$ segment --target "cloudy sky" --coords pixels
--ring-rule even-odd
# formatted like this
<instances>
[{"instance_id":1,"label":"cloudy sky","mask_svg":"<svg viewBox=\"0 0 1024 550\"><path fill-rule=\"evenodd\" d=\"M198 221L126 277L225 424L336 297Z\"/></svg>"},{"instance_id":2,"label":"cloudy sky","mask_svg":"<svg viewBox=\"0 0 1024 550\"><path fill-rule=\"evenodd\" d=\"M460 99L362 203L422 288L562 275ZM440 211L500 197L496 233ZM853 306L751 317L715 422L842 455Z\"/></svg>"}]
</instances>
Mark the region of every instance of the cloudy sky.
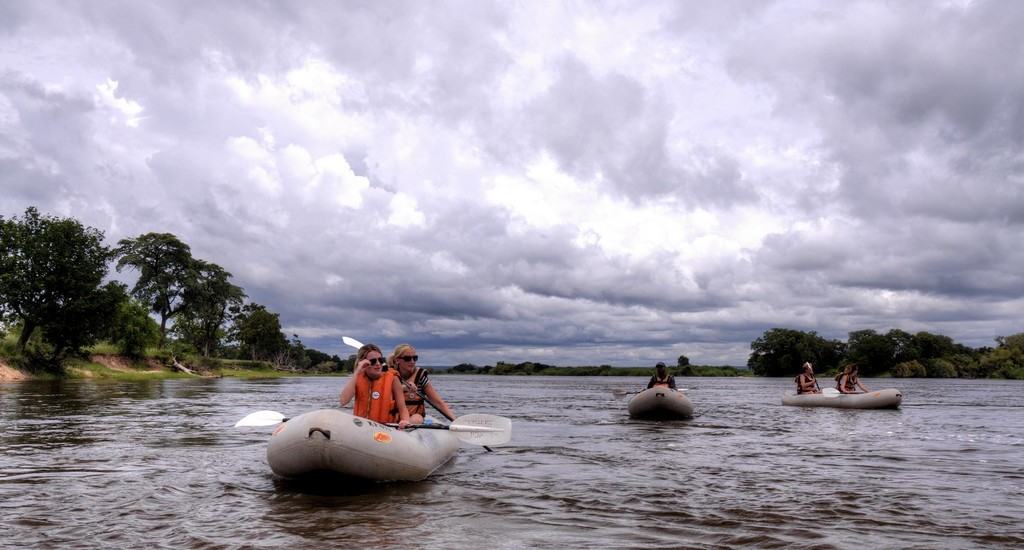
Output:
<instances>
[{"instance_id":1,"label":"cloudy sky","mask_svg":"<svg viewBox=\"0 0 1024 550\"><path fill-rule=\"evenodd\" d=\"M411 341L427 364L534 360L561 365L647 365L686 354L695 364L745 364L751 342L773 326L807 330L841 340L857 329L932 331L972 346L992 345L994 337L1024 331L1024 41L1024 3L1003 1L639 2L412 2L92 1L6 0L0 3L0 216L21 216L28 206L102 230L110 244L148 232L171 232L190 245L195 256L224 266L252 300L280 314L284 330L323 352L348 354L342 334L388 346Z\"/></svg>"}]
</instances>

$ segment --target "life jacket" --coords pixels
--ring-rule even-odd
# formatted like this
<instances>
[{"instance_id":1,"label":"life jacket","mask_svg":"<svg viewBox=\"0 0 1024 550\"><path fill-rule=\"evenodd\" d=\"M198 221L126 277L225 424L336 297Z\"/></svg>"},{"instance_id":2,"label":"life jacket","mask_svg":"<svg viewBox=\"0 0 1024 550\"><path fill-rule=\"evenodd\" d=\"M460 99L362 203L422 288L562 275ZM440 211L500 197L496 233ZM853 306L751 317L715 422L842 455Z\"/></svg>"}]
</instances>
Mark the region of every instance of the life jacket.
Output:
<instances>
[{"instance_id":1,"label":"life jacket","mask_svg":"<svg viewBox=\"0 0 1024 550\"><path fill-rule=\"evenodd\" d=\"M806 376L803 372L794 379L797 385L797 394L806 392L802 389L803 385L800 379ZM816 380L812 375L807 379L811 382L816 382Z\"/></svg>"},{"instance_id":2,"label":"life jacket","mask_svg":"<svg viewBox=\"0 0 1024 550\"><path fill-rule=\"evenodd\" d=\"M845 373L841 373L836 379L836 389L841 392L845 393L856 392L857 388L857 382L859 382L859 377L855 374L851 374L846 377L845 391L841 384L842 384L842 380Z\"/></svg>"},{"instance_id":3,"label":"life jacket","mask_svg":"<svg viewBox=\"0 0 1024 550\"><path fill-rule=\"evenodd\" d=\"M655 382L652 387L670 387L670 381L673 376L666 372L665 378L661 379L657 377L657 374L653 375L651 379Z\"/></svg>"},{"instance_id":4,"label":"life jacket","mask_svg":"<svg viewBox=\"0 0 1024 550\"><path fill-rule=\"evenodd\" d=\"M413 382L416 388L415 392L409 389L405 383L405 379L400 379L403 388L406 406L410 415L419 414L424 417L426 412L424 394L429 372L416 366L412 377Z\"/></svg>"},{"instance_id":5,"label":"life jacket","mask_svg":"<svg viewBox=\"0 0 1024 550\"><path fill-rule=\"evenodd\" d=\"M399 421L398 405L395 401L392 388L396 373L392 370L385 372L376 380L372 381L362 373L356 379L354 415L372 420L381 423L395 423Z\"/></svg>"}]
</instances>

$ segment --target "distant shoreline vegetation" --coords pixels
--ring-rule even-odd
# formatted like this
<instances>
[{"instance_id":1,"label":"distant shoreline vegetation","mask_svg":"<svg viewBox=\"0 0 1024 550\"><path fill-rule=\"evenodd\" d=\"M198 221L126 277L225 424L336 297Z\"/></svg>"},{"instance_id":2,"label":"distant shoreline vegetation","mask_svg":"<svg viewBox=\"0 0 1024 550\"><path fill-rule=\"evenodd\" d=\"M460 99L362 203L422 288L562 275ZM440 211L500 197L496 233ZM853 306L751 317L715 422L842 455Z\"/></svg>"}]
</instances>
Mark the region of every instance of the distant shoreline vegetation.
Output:
<instances>
[{"instance_id":1,"label":"distant shoreline vegetation","mask_svg":"<svg viewBox=\"0 0 1024 550\"><path fill-rule=\"evenodd\" d=\"M653 372L653 365L649 367L614 367L610 365L590 366L556 366L533 362L511 363L499 362L493 366L479 366L469 363L464 363L451 367L426 367L439 374L460 374L514 376L650 376ZM669 374L676 376L698 376L709 377L754 376L749 369L730 366L706 366L687 365L668 368Z\"/></svg>"}]
</instances>

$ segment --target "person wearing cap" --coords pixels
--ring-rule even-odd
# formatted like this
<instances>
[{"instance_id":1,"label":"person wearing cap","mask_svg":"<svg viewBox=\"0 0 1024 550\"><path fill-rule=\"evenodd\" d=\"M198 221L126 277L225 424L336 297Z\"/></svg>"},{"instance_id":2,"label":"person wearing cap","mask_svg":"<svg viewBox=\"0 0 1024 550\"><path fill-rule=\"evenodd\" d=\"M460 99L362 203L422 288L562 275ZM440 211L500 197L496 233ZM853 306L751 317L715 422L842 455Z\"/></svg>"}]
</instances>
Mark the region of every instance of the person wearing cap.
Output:
<instances>
[{"instance_id":1,"label":"person wearing cap","mask_svg":"<svg viewBox=\"0 0 1024 550\"><path fill-rule=\"evenodd\" d=\"M647 388L658 387L667 387L674 390L676 389L676 383L674 377L668 373L665 363L659 362L656 366L656 371L649 381Z\"/></svg>"},{"instance_id":2,"label":"person wearing cap","mask_svg":"<svg viewBox=\"0 0 1024 550\"><path fill-rule=\"evenodd\" d=\"M808 362L805 362L802 367L802 372L795 379L798 394L812 394L821 393L819 386L814 375L812 363Z\"/></svg>"}]
</instances>

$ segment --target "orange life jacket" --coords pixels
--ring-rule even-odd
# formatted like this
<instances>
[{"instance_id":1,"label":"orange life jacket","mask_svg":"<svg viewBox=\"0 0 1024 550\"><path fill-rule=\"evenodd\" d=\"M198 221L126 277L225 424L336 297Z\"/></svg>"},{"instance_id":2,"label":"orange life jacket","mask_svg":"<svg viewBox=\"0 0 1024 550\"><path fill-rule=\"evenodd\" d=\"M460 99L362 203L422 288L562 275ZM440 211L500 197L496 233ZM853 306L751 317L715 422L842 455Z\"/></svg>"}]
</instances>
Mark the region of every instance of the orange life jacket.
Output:
<instances>
[{"instance_id":1,"label":"orange life jacket","mask_svg":"<svg viewBox=\"0 0 1024 550\"><path fill-rule=\"evenodd\" d=\"M670 387L670 381L671 375L667 373L666 374L664 379L659 379L656 374L652 377L654 380L654 385L651 387Z\"/></svg>"},{"instance_id":2,"label":"orange life jacket","mask_svg":"<svg viewBox=\"0 0 1024 550\"><path fill-rule=\"evenodd\" d=\"M372 420L381 423L397 423L399 419L398 407L394 400L393 387L395 375L394 370L387 370L376 380L372 381L362 372L356 380L354 415Z\"/></svg>"}]
</instances>

